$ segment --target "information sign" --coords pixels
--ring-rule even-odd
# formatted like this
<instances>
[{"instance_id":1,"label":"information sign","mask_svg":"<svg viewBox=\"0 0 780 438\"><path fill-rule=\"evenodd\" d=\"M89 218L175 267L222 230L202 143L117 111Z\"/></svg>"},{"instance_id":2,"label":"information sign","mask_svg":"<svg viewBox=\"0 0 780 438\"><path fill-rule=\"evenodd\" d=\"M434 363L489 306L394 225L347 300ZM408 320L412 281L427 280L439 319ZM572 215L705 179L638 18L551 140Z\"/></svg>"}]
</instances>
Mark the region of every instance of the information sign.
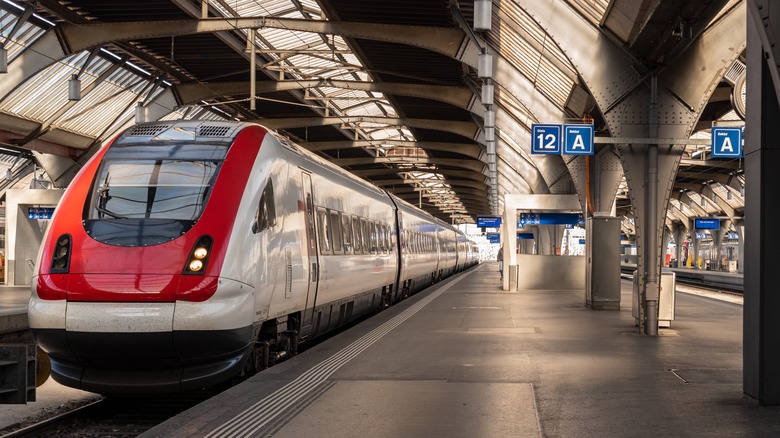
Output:
<instances>
[{"instance_id":1,"label":"information sign","mask_svg":"<svg viewBox=\"0 0 780 438\"><path fill-rule=\"evenodd\" d=\"M711 129L712 143L711 153L713 158L737 158L742 157L742 128L736 127L714 127Z\"/></svg>"},{"instance_id":2,"label":"information sign","mask_svg":"<svg viewBox=\"0 0 780 438\"><path fill-rule=\"evenodd\" d=\"M716 230L720 229L720 219L714 218L694 218L694 228L698 230L707 229L712 229Z\"/></svg>"},{"instance_id":3,"label":"information sign","mask_svg":"<svg viewBox=\"0 0 780 438\"><path fill-rule=\"evenodd\" d=\"M54 207L29 207L27 217L31 220L36 220L40 219L42 220L51 219L54 211Z\"/></svg>"},{"instance_id":4,"label":"information sign","mask_svg":"<svg viewBox=\"0 0 780 438\"><path fill-rule=\"evenodd\" d=\"M524 233L520 232L518 233L517 234L517 238L521 240L532 240L535 238L534 237L533 233Z\"/></svg>"},{"instance_id":5,"label":"information sign","mask_svg":"<svg viewBox=\"0 0 780 438\"><path fill-rule=\"evenodd\" d=\"M564 149L563 153L569 155L590 155L594 154L594 126L591 124L568 124L564 126Z\"/></svg>"},{"instance_id":6,"label":"information sign","mask_svg":"<svg viewBox=\"0 0 780 438\"><path fill-rule=\"evenodd\" d=\"M532 124L532 154L561 154L561 125L551 124Z\"/></svg>"},{"instance_id":7,"label":"information sign","mask_svg":"<svg viewBox=\"0 0 780 438\"><path fill-rule=\"evenodd\" d=\"M486 236L488 240L489 243L500 243L500 233L487 233Z\"/></svg>"},{"instance_id":8,"label":"information sign","mask_svg":"<svg viewBox=\"0 0 780 438\"><path fill-rule=\"evenodd\" d=\"M501 216L481 216L477 215L477 226L479 227L496 228L500 227L501 223Z\"/></svg>"},{"instance_id":9,"label":"information sign","mask_svg":"<svg viewBox=\"0 0 780 438\"><path fill-rule=\"evenodd\" d=\"M564 224L580 225L584 224L584 219L582 214L570 213L521 213L518 222L518 227L522 228L526 225L566 225Z\"/></svg>"}]
</instances>

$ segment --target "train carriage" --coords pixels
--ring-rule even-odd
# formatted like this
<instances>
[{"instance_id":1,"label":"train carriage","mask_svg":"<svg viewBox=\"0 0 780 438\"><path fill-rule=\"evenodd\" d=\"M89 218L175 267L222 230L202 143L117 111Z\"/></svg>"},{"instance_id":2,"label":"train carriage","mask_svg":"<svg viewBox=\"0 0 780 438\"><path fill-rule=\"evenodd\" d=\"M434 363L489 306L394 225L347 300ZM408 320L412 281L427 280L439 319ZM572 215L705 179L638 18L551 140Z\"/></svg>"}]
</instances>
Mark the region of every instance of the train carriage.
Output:
<instances>
[{"instance_id":1,"label":"train carriage","mask_svg":"<svg viewBox=\"0 0 780 438\"><path fill-rule=\"evenodd\" d=\"M95 155L71 183L55 213L41 248L29 306L30 327L40 346L50 355L54 379L66 385L101 393L143 393L178 391L218 383L240 373L260 370L282 356L295 353L298 341L316 337L365 314L381 309L455 271L458 266L455 229L257 125L234 122L179 121L148 123L130 127Z\"/></svg>"}]
</instances>

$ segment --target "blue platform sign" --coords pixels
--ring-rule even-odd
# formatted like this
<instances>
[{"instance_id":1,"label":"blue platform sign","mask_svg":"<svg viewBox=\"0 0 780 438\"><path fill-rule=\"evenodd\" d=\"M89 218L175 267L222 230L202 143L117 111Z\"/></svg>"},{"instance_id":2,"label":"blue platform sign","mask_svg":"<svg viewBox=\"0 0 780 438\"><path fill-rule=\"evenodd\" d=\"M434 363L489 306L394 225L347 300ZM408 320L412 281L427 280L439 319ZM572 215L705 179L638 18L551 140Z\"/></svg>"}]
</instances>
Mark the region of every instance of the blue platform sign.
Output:
<instances>
[{"instance_id":1,"label":"blue platform sign","mask_svg":"<svg viewBox=\"0 0 780 438\"><path fill-rule=\"evenodd\" d=\"M501 223L501 217L497 216L481 216L477 215L477 226L479 227L496 228L500 227Z\"/></svg>"},{"instance_id":2,"label":"blue platform sign","mask_svg":"<svg viewBox=\"0 0 780 438\"><path fill-rule=\"evenodd\" d=\"M40 219L44 220L51 219L54 211L54 207L29 207L27 217L31 220L36 220Z\"/></svg>"},{"instance_id":3,"label":"blue platform sign","mask_svg":"<svg viewBox=\"0 0 780 438\"><path fill-rule=\"evenodd\" d=\"M500 233L487 233L486 236L489 243L500 243Z\"/></svg>"},{"instance_id":4,"label":"blue platform sign","mask_svg":"<svg viewBox=\"0 0 780 438\"><path fill-rule=\"evenodd\" d=\"M720 229L720 219L716 218L694 218L694 229L699 230L713 229L716 230Z\"/></svg>"},{"instance_id":5,"label":"blue platform sign","mask_svg":"<svg viewBox=\"0 0 780 438\"><path fill-rule=\"evenodd\" d=\"M563 153L569 155L590 155L594 154L594 126L591 124L568 124L564 126L564 149Z\"/></svg>"},{"instance_id":6,"label":"blue platform sign","mask_svg":"<svg viewBox=\"0 0 780 438\"><path fill-rule=\"evenodd\" d=\"M534 234L532 233L517 232L517 239L522 240L533 240L534 238Z\"/></svg>"},{"instance_id":7,"label":"blue platform sign","mask_svg":"<svg viewBox=\"0 0 780 438\"><path fill-rule=\"evenodd\" d=\"M712 143L711 153L713 158L738 158L742 157L742 128L736 127L714 127L711 129Z\"/></svg>"},{"instance_id":8,"label":"blue platform sign","mask_svg":"<svg viewBox=\"0 0 780 438\"><path fill-rule=\"evenodd\" d=\"M521 213L518 222L518 227L523 229L525 225L564 225L568 224L575 225L580 225L584 224L584 219L582 214L570 213Z\"/></svg>"},{"instance_id":9,"label":"blue platform sign","mask_svg":"<svg viewBox=\"0 0 780 438\"><path fill-rule=\"evenodd\" d=\"M532 154L561 154L561 136L562 126L555 124L532 124Z\"/></svg>"}]
</instances>

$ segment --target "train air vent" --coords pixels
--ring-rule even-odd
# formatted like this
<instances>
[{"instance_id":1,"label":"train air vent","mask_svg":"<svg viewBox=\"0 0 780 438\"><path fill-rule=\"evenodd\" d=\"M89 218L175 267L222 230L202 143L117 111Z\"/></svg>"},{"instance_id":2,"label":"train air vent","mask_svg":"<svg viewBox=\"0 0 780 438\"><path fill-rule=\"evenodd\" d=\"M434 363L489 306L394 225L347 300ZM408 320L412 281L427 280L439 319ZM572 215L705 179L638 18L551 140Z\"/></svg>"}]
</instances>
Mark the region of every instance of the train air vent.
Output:
<instances>
[{"instance_id":1,"label":"train air vent","mask_svg":"<svg viewBox=\"0 0 780 438\"><path fill-rule=\"evenodd\" d=\"M225 137L228 132L234 128L233 126L204 125L204 126L199 127L198 136L211 137Z\"/></svg>"},{"instance_id":2,"label":"train air vent","mask_svg":"<svg viewBox=\"0 0 780 438\"><path fill-rule=\"evenodd\" d=\"M172 126L169 124L150 124L148 125L138 125L131 128L125 136L155 136L166 130Z\"/></svg>"}]
</instances>

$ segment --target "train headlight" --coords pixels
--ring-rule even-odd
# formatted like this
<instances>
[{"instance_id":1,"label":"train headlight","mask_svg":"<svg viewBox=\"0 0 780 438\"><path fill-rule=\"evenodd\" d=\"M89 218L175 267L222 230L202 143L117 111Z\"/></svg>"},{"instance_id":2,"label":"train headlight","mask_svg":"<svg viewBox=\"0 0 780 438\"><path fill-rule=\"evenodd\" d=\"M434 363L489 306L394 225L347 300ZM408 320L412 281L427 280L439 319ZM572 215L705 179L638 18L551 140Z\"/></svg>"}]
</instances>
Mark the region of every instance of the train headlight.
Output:
<instances>
[{"instance_id":1,"label":"train headlight","mask_svg":"<svg viewBox=\"0 0 780 438\"><path fill-rule=\"evenodd\" d=\"M187 262L183 271L183 274L188 275L203 275L207 265L213 240L212 240L211 236L205 235L200 237L192 249L187 260Z\"/></svg>"},{"instance_id":2,"label":"train headlight","mask_svg":"<svg viewBox=\"0 0 780 438\"><path fill-rule=\"evenodd\" d=\"M203 267L203 262L200 260L195 259L197 260L192 260L189 265L189 270L193 272L200 272Z\"/></svg>"},{"instance_id":3,"label":"train headlight","mask_svg":"<svg viewBox=\"0 0 780 438\"><path fill-rule=\"evenodd\" d=\"M72 240L70 235L64 234L58 238L52 256L50 269L50 273L68 273L69 269L71 253L71 244Z\"/></svg>"}]
</instances>

